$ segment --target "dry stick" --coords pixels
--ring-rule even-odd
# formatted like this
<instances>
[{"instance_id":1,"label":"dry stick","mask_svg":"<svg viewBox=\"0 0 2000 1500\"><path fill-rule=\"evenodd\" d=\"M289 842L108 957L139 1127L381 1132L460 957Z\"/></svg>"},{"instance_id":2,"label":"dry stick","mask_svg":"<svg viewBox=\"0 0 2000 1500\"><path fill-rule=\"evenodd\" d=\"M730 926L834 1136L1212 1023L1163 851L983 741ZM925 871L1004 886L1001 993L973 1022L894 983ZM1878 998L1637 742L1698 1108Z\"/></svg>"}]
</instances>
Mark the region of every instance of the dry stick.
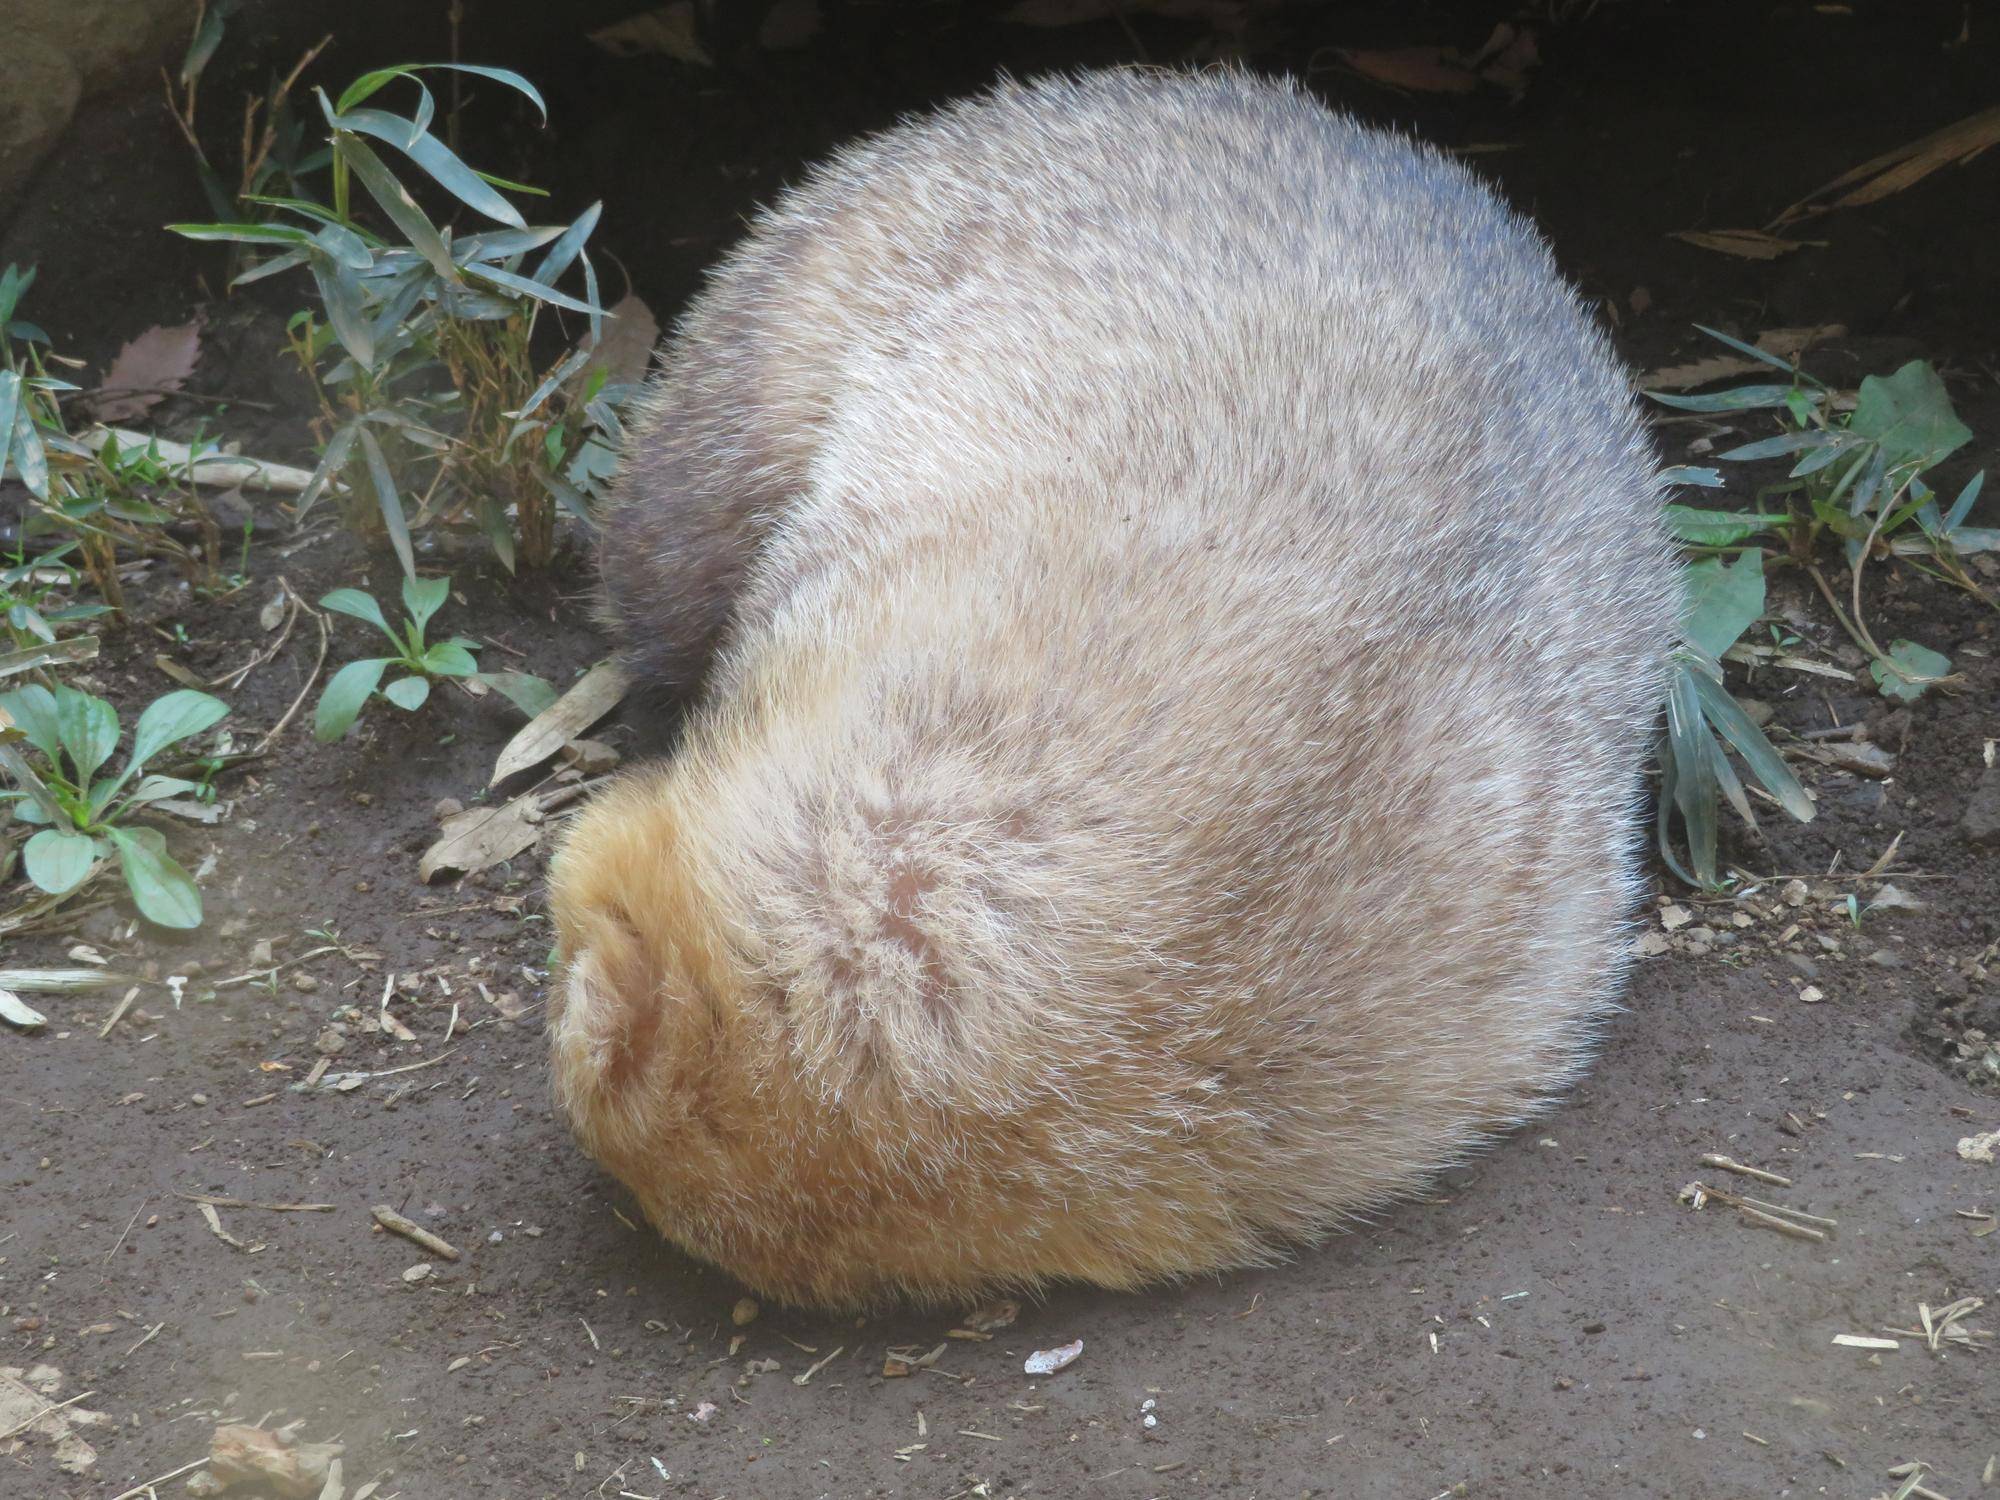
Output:
<instances>
[{"instance_id":1,"label":"dry stick","mask_svg":"<svg viewBox=\"0 0 2000 1500\"><path fill-rule=\"evenodd\" d=\"M142 1197L140 1204L136 1207L134 1212L118 1239L107 1253L104 1264L109 1264L117 1251L124 1243L141 1212L143 1212L148 1199Z\"/></svg>"},{"instance_id":2,"label":"dry stick","mask_svg":"<svg viewBox=\"0 0 2000 1500\"><path fill-rule=\"evenodd\" d=\"M386 1205L375 1205L370 1211L375 1220L385 1229L402 1236L448 1261L458 1261L462 1253L448 1242Z\"/></svg>"},{"instance_id":3,"label":"dry stick","mask_svg":"<svg viewBox=\"0 0 2000 1500\"><path fill-rule=\"evenodd\" d=\"M196 1194L175 1190L175 1195L187 1201L218 1207L244 1208L278 1212L333 1212L338 1206L330 1203L275 1203L243 1199L227 1196Z\"/></svg>"},{"instance_id":4,"label":"dry stick","mask_svg":"<svg viewBox=\"0 0 2000 1500\"><path fill-rule=\"evenodd\" d=\"M272 744L288 725L317 681L327 653L329 634L324 616L301 602L301 607L313 614L320 631L319 651L312 674L278 722L264 735L255 748L255 753L262 753Z\"/></svg>"},{"instance_id":5,"label":"dry stick","mask_svg":"<svg viewBox=\"0 0 2000 1500\"><path fill-rule=\"evenodd\" d=\"M1738 1162L1731 1158L1720 1154L1708 1153L1699 1158L1704 1164L1775 1185L1788 1187L1793 1185L1789 1178Z\"/></svg>"},{"instance_id":6,"label":"dry stick","mask_svg":"<svg viewBox=\"0 0 2000 1500\"><path fill-rule=\"evenodd\" d=\"M120 1000L98 1033L100 1040L107 1039L110 1033L125 1016L140 991L140 986L134 984Z\"/></svg>"},{"instance_id":7,"label":"dry stick","mask_svg":"<svg viewBox=\"0 0 2000 1500\"><path fill-rule=\"evenodd\" d=\"M129 1489L112 1498L112 1500L136 1500L154 1490L158 1486L208 1464L210 1459L204 1457L188 1463Z\"/></svg>"},{"instance_id":8,"label":"dry stick","mask_svg":"<svg viewBox=\"0 0 2000 1500\"><path fill-rule=\"evenodd\" d=\"M25 1430L49 1415L72 1405L96 1393L92 1391L86 1391L61 1402L53 1404L12 1428L0 1433L0 1443Z\"/></svg>"},{"instance_id":9,"label":"dry stick","mask_svg":"<svg viewBox=\"0 0 2000 1500\"><path fill-rule=\"evenodd\" d=\"M1738 1200L1734 1205L1748 1223L1794 1237L1816 1242L1824 1242L1829 1238L1825 1232L1750 1207Z\"/></svg>"}]
</instances>

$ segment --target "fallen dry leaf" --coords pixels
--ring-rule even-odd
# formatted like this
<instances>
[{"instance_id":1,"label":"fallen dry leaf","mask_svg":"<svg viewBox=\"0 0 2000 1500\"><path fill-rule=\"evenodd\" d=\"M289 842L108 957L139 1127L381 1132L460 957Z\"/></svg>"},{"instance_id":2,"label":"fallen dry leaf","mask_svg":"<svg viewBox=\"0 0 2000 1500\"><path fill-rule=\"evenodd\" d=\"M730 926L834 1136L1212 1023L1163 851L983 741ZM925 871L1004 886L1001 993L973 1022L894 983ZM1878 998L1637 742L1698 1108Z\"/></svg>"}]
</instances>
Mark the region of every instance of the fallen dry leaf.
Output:
<instances>
[{"instance_id":1,"label":"fallen dry leaf","mask_svg":"<svg viewBox=\"0 0 2000 1500\"><path fill-rule=\"evenodd\" d=\"M998 17L1002 22L1051 29L1131 17L1143 13L1183 20L1205 22L1219 32L1240 33L1259 0L1021 0Z\"/></svg>"},{"instance_id":2,"label":"fallen dry leaf","mask_svg":"<svg viewBox=\"0 0 2000 1500\"><path fill-rule=\"evenodd\" d=\"M1389 49L1335 49L1338 56L1356 71L1378 82L1415 92L1448 93L1470 93L1478 87L1478 78L1455 49L1431 46Z\"/></svg>"},{"instance_id":3,"label":"fallen dry leaf","mask_svg":"<svg viewBox=\"0 0 2000 1500\"><path fill-rule=\"evenodd\" d=\"M621 701L631 686L620 669L609 660L592 668L554 703L517 732L500 753L489 785L497 785L513 775L541 764L606 715Z\"/></svg>"},{"instance_id":4,"label":"fallen dry leaf","mask_svg":"<svg viewBox=\"0 0 2000 1500\"><path fill-rule=\"evenodd\" d=\"M2000 141L2000 106L1995 106L1915 141L1878 156L1830 181L1783 211L1769 226L1775 228L1833 210L1866 205L1900 192L1947 165L1965 164ZM1837 198L1827 196L1849 188Z\"/></svg>"},{"instance_id":5,"label":"fallen dry leaf","mask_svg":"<svg viewBox=\"0 0 2000 1500\"><path fill-rule=\"evenodd\" d=\"M112 362L99 390L88 403L93 415L104 422L134 419L161 402L167 394L180 389L195 368L200 346L198 320L171 328L155 326L126 344Z\"/></svg>"},{"instance_id":6,"label":"fallen dry leaf","mask_svg":"<svg viewBox=\"0 0 2000 1500\"><path fill-rule=\"evenodd\" d=\"M1741 375L1760 374L1772 367L1742 356L1731 354L1718 354L1683 364L1660 368L1640 376L1636 384L1643 390L1682 391ZM1823 341L1846 336L1846 325L1828 324L1806 328L1784 328L1769 330L1753 339L1754 346L1788 360Z\"/></svg>"},{"instance_id":7,"label":"fallen dry leaf","mask_svg":"<svg viewBox=\"0 0 2000 1500\"><path fill-rule=\"evenodd\" d=\"M1741 258L1757 260L1773 260L1797 250L1807 242L1784 239L1759 230L1743 229L1728 229L1709 231L1676 231L1667 236L1698 247Z\"/></svg>"},{"instance_id":8,"label":"fallen dry leaf","mask_svg":"<svg viewBox=\"0 0 2000 1500\"><path fill-rule=\"evenodd\" d=\"M713 61L698 42L693 0L676 0L670 4L647 11L589 33L588 40L613 55L624 57L652 54L664 55L696 66L713 67Z\"/></svg>"},{"instance_id":9,"label":"fallen dry leaf","mask_svg":"<svg viewBox=\"0 0 2000 1500\"><path fill-rule=\"evenodd\" d=\"M1994 1164L2000 1151L2000 1129L1959 1139L1956 1149L1959 1157L1968 1162L1988 1164Z\"/></svg>"},{"instance_id":10,"label":"fallen dry leaf","mask_svg":"<svg viewBox=\"0 0 2000 1500\"><path fill-rule=\"evenodd\" d=\"M538 812L534 795L528 792L497 807L478 807L444 818L439 839L420 857L419 876L426 883L445 872L474 873L523 853L539 839L540 824L529 816Z\"/></svg>"}]
</instances>

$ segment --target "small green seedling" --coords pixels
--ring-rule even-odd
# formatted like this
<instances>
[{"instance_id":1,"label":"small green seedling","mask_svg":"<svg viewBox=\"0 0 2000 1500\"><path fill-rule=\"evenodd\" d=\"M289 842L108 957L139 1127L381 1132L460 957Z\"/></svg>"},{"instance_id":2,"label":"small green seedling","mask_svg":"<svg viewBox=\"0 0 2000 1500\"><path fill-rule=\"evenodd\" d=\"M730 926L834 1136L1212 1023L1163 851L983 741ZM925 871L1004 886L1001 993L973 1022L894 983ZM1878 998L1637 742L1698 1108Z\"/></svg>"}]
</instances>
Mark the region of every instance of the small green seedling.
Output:
<instances>
[{"instance_id":1,"label":"small green seedling","mask_svg":"<svg viewBox=\"0 0 2000 1500\"><path fill-rule=\"evenodd\" d=\"M445 603L450 591L450 578L404 579L401 592L407 618L402 635L390 626L374 597L356 588L334 590L319 601L321 606L376 625L395 647L395 655L351 661L333 676L316 709L315 736L325 744L339 739L349 731L391 667L405 673L381 689L381 696L403 711L414 712L427 702L434 681L444 678L470 678L478 675L475 643L459 637L426 646L425 631L430 620Z\"/></svg>"},{"instance_id":2,"label":"small green seedling","mask_svg":"<svg viewBox=\"0 0 2000 1500\"><path fill-rule=\"evenodd\" d=\"M197 791L197 784L177 777L139 773L163 749L210 729L230 712L222 700L195 690L177 690L151 702L138 719L126 764L114 777L98 777L120 741L120 723L112 704L76 689L32 684L0 696L0 720L44 758L39 770L28 762L18 743L0 743L0 761L17 787L0 795L15 804L15 818L43 826L24 845L22 865L31 883L51 895L64 895L80 886L104 860L117 860L139 912L161 926L188 930L200 925L203 905L192 876L166 852L163 836L153 828L129 825L148 803Z\"/></svg>"}]
</instances>

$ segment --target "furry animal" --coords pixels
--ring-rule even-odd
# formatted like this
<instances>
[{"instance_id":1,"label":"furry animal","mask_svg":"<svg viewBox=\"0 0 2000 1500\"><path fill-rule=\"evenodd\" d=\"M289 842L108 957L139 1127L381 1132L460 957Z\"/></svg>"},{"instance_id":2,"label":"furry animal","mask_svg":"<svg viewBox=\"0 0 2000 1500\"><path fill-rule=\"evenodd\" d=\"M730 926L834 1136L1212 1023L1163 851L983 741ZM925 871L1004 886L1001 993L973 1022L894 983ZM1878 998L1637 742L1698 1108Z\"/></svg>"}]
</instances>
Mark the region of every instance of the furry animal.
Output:
<instances>
[{"instance_id":1,"label":"furry animal","mask_svg":"<svg viewBox=\"0 0 2000 1500\"><path fill-rule=\"evenodd\" d=\"M846 150L766 213L687 316L630 444L603 551L610 604L633 671L701 697L673 760L631 772L576 819L552 871L564 971L549 1000L555 1093L576 1134L670 1238L775 1299L830 1305L951 1297L1072 1277L1115 1287L1264 1261L1380 1205L1540 1106L1577 1071L1621 981L1641 763L1678 607L1649 446L1618 365L1531 229L1452 161L1336 116L1293 88L1240 75L1122 71L999 89Z\"/></svg>"}]
</instances>

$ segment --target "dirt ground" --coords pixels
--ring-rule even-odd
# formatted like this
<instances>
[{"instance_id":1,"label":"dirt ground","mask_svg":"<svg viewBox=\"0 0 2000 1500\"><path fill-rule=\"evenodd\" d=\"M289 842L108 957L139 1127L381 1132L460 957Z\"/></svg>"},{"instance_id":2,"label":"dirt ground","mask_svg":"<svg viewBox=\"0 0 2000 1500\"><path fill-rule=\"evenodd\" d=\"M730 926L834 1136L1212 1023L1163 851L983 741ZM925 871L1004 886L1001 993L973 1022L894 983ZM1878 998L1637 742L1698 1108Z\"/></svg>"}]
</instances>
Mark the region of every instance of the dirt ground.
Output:
<instances>
[{"instance_id":1,"label":"dirt ground","mask_svg":"<svg viewBox=\"0 0 2000 1500\"><path fill-rule=\"evenodd\" d=\"M188 864L214 855L206 926L186 939L139 933L114 905L12 946L9 961L58 962L79 943L154 981L105 1036L119 991L45 998L46 1031L0 1035L0 1366L104 1421L76 1428L96 1462L66 1474L43 1436L0 1434L0 1496L106 1498L200 1460L219 1421L263 1422L343 1445L347 1493L388 1496L1153 1497L1875 1496L1895 1491L1894 1465L1928 1463L1925 1494L2000 1493L2000 1350L1985 1336L1927 1347L1917 1308L1986 1297L1962 1327L2000 1328L2000 1166L1960 1159L1958 1140L2000 1127L2000 863L1965 823L1975 798L2000 798L1995 613L1908 571L1884 569L1872 596L1879 634L1913 634L1953 656L1965 685L1896 711L1857 681L1771 670L1735 685L1798 733L1858 722L1894 762L1886 777L1843 769L1836 739L1800 768L1820 801L1815 823L1730 834L1732 860L1760 878L1733 900L1697 901L1668 879L1638 928L1647 956L1593 1070L1562 1107L1413 1202L1282 1267L1133 1296L1059 1290L986 1339L954 1339L949 1315L832 1319L770 1309L738 1328L729 1278L665 1249L551 1118L539 1030L549 942L538 854L455 884L418 881L440 798L475 801L516 718L492 700L410 718L377 709L347 743L321 749L297 726L224 788L229 817L175 838ZM1992 254L2000 152L1800 231L1814 245L1776 262L1741 261L1667 238L1675 230L1753 226L1846 168L1996 102L2000 33L1959 6L1604 7L1537 7L1542 60L1525 94L1400 95L1341 68L1329 48L1483 41L1493 6L1304 8L1258 24L1243 40L1256 67L1304 71L1331 100L1463 150L1542 225L1640 370L1711 353L1691 327L1847 326L1810 363L1837 382L1920 355L1938 363L1978 441L1945 471L1947 487L2000 458L2000 258ZM603 243L664 322L752 205L834 141L1010 70L1210 52L1209 26L1148 18L1034 30L954 7L850 8L815 44L730 73L602 55L583 41L468 33L467 55L526 65L550 92L552 135L495 129L492 166L556 184L556 210L605 198ZM201 302L220 262L155 230L202 207L163 109L141 94L100 107L0 233L0 257L44 268L29 314L90 361ZM156 657L214 679L271 644L257 616L282 576L306 599L358 577L391 589L394 561L260 524L246 590L211 603L156 569L133 628L87 675L127 706L166 688ZM604 650L583 612L584 566L514 584L465 558L443 625L489 642L486 655L566 682ZM211 317L196 393L268 402L219 419L256 452L310 462L298 404L270 356L287 302L269 284ZM310 624L230 695L239 737L277 722L315 666ZM1772 604L1814 658L1851 672L1859 661L1810 589L1779 571ZM444 49L429 8L368 43L345 31L321 78ZM1696 1180L1838 1221L1814 1241L1676 1196ZM452 1262L370 1227L369 1206L389 1203L464 1252ZM633 712L606 736L630 758L660 747L671 728ZM1053 1378L1023 1375L1026 1354L1081 1338L1083 1358ZM1675 462L1729 428L1680 422L1660 429ZM298 1086L324 1053L339 1073L381 1073L349 1089ZM885 1379L886 1351L944 1345L933 1365ZM251 39L280 49L318 18L288 14ZM1716 1152L1790 1179L1780 1186L1703 1165ZM179 431L215 408L176 398L154 415ZM333 661L361 648L365 627L341 621ZM411 1042L380 1030L385 987ZM1893 1350L1835 1345L1837 1334L1897 1338ZM1879 905L1883 877L1920 906ZM1892 869L1862 879L1899 835Z\"/></svg>"}]
</instances>

